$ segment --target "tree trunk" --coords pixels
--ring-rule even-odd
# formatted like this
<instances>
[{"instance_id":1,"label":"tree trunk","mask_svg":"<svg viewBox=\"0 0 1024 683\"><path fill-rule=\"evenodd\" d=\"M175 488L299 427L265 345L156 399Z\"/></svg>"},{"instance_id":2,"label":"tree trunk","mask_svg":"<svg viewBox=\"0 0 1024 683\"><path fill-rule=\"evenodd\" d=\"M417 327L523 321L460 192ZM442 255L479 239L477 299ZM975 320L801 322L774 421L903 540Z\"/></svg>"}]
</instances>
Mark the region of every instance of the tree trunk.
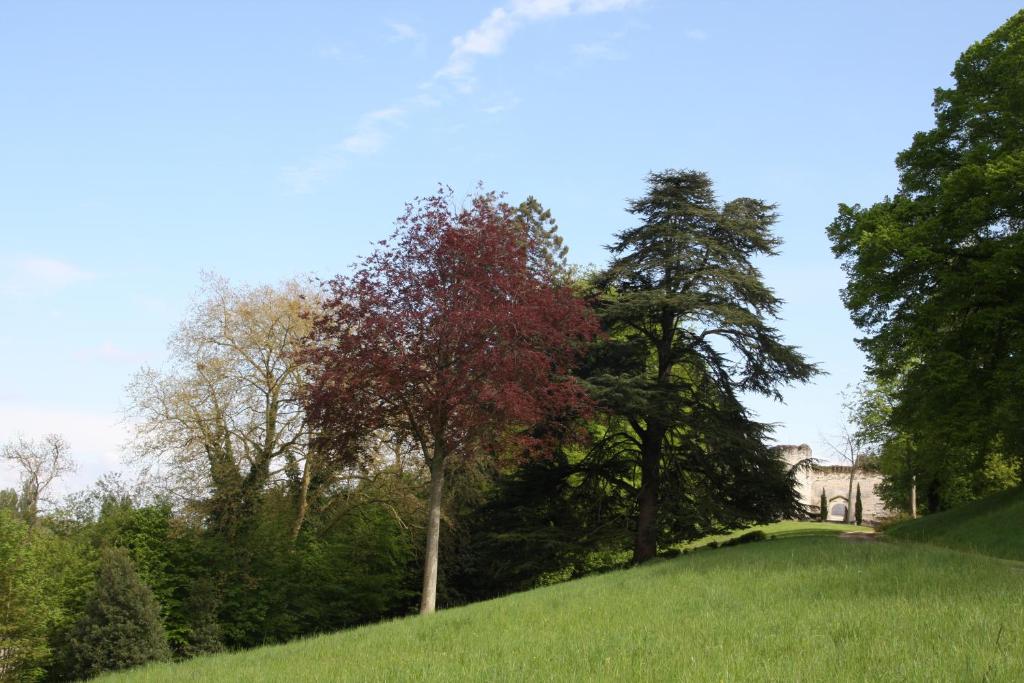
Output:
<instances>
[{"instance_id":1,"label":"tree trunk","mask_svg":"<svg viewBox=\"0 0 1024 683\"><path fill-rule=\"evenodd\" d=\"M916 475L912 475L911 496L910 502L911 514L912 518L915 519L917 518L917 498Z\"/></svg>"},{"instance_id":2,"label":"tree trunk","mask_svg":"<svg viewBox=\"0 0 1024 683\"><path fill-rule=\"evenodd\" d=\"M303 471L297 503L296 515L291 529L290 538L293 544L295 542L301 530L308 508L308 501L309 487L311 481L313 450L309 449L306 459L304 463Z\"/></svg>"},{"instance_id":3,"label":"tree trunk","mask_svg":"<svg viewBox=\"0 0 1024 683\"><path fill-rule=\"evenodd\" d=\"M851 468L848 489L847 503L844 516L843 523L852 523L853 514L852 513L853 501L854 483L856 468L856 459L851 459Z\"/></svg>"},{"instance_id":4,"label":"tree trunk","mask_svg":"<svg viewBox=\"0 0 1024 683\"><path fill-rule=\"evenodd\" d=\"M632 564L638 564L646 561L656 556L658 531L657 520L658 496L661 452L664 429L657 427L649 427L643 437L641 453L641 484L638 496L638 523Z\"/></svg>"},{"instance_id":5,"label":"tree trunk","mask_svg":"<svg viewBox=\"0 0 1024 683\"><path fill-rule=\"evenodd\" d=\"M436 448L433 457L430 462L430 495L429 500L427 534L420 610L420 614L426 614L435 612L438 565L438 557L441 513L444 479L444 453Z\"/></svg>"}]
</instances>

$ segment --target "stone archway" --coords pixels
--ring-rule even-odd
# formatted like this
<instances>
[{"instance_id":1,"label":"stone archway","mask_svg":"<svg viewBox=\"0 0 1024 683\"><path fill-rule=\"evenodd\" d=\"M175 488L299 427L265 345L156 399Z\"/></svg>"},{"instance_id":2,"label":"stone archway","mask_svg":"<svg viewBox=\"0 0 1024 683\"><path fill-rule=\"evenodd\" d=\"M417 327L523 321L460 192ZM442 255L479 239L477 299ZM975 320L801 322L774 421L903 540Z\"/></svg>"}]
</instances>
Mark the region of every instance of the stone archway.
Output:
<instances>
[{"instance_id":1,"label":"stone archway","mask_svg":"<svg viewBox=\"0 0 1024 683\"><path fill-rule=\"evenodd\" d=\"M845 519L847 512L849 503L845 496L835 496L828 501L828 510L827 521L837 521L841 522Z\"/></svg>"}]
</instances>

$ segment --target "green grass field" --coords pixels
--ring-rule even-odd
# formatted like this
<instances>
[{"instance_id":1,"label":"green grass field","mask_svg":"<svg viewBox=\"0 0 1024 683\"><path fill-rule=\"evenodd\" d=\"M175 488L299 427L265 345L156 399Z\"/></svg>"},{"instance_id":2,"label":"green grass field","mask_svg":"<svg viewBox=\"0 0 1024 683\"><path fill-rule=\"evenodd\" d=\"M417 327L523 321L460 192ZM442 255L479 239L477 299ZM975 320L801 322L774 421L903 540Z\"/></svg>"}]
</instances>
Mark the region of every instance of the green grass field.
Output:
<instances>
[{"instance_id":1,"label":"green grass field","mask_svg":"<svg viewBox=\"0 0 1024 683\"><path fill-rule=\"evenodd\" d=\"M146 668L104 678L110 681L336 681L470 680L475 681L565 680L746 681L1024 681L1024 565L920 544L887 542L853 543L824 533L823 525L808 523L778 529L777 540L703 551L421 617L413 617L283 645Z\"/></svg>"},{"instance_id":2,"label":"green grass field","mask_svg":"<svg viewBox=\"0 0 1024 683\"><path fill-rule=\"evenodd\" d=\"M901 540L922 542L1024 562L1024 490L1016 489L998 494L961 507L902 523L887 530L886 535Z\"/></svg>"}]
</instances>

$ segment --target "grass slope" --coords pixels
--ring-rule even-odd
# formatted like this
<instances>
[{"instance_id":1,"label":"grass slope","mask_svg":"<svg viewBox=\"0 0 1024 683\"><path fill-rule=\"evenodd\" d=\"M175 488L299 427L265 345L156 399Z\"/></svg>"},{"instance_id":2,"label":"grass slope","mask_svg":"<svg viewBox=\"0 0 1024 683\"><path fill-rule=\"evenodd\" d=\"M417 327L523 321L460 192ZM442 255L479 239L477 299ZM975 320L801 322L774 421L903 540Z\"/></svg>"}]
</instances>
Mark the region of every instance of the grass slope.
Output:
<instances>
[{"instance_id":1,"label":"grass slope","mask_svg":"<svg viewBox=\"0 0 1024 683\"><path fill-rule=\"evenodd\" d=\"M902 540L922 542L1024 562L1024 489L1014 489L953 509L895 525L886 531L886 535Z\"/></svg>"},{"instance_id":2,"label":"grass slope","mask_svg":"<svg viewBox=\"0 0 1024 683\"><path fill-rule=\"evenodd\" d=\"M754 531L761 531L768 536L775 539L789 538L797 536L832 536L847 532L874 533L873 527L830 522L781 521L752 527L718 535L707 536L696 540L674 546L682 550L701 548L713 542L721 543Z\"/></svg>"},{"instance_id":3,"label":"grass slope","mask_svg":"<svg viewBox=\"0 0 1024 683\"><path fill-rule=\"evenodd\" d=\"M111 681L277 681L518 680L774 681L878 680L893 681L1024 681L1024 575L1014 563L918 544L854 543L826 536L794 536L788 538L700 552L420 617L413 617L278 646L202 658L175 665L158 665L105 678Z\"/></svg>"}]
</instances>

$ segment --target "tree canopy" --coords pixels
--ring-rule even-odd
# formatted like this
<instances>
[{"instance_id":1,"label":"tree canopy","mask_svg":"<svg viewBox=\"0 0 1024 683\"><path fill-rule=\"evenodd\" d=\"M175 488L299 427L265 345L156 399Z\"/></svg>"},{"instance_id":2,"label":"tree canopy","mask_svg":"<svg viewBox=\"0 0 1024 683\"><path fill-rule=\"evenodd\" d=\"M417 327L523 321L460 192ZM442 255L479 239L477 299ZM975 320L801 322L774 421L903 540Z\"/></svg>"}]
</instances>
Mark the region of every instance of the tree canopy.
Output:
<instances>
[{"instance_id":1,"label":"tree canopy","mask_svg":"<svg viewBox=\"0 0 1024 683\"><path fill-rule=\"evenodd\" d=\"M594 325L585 306L556 278L560 252L544 254L544 247L555 243L543 211L532 205L518 211L492 194L477 194L462 208L455 206L451 192L442 191L408 205L391 240L383 240L350 277L339 276L326 284L322 315L316 319L308 355L316 377L308 393L311 417L334 430L349 423L397 431L413 441L429 467L431 483L421 611L430 612L435 607L441 508L446 468L511 448L520 454L536 444L533 426L582 408L587 401L582 387L569 373L583 345L593 333Z\"/></svg>"},{"instance_id":2,"label":"tree canopy","mask_svg":"<svg viewBox=\"0 0 1024 683\"><path fill-rule=\"evenodd\" d=\"M900 182L895 194L869 207L843 205L827 232L850 280L843 291L843 300L864 336L859 342L868 355L872 375L894 391L893 426L913 438L920 473L939 478L952 462L977 471L994 453L1019 465L1024 457L1024 283L1024 81L1024 12L1020 12L984 39L967 48L953 67L953 87L935 89L933 129L915 134L912 145L897 156Z\"/></svg>"},{"instance_id":3,"label":"tree canopy","mask_svg":"<svg viewBox=\"0 0 1024 683\"><path fill-rule=\"evenodd\" d=\"M629 203L629 211L640 219L639 225L620 232L610 248L614 260L596 279L601 293L598 308L607 339L601 344L589 380L600 403L623 420L604 437L604 444L615 443L623 455L635 457L641 472L637 488L638 522L634 561L643 561L653 556L657 547L660 480L666 463L672 463L676 498L716 489L725 481L737 488L737 480L755 472L761 486L746 493L782 492L776 511L792 509L792 495L785 484L775 489L768 483L785 479L763 444L767 428L752 419L740 401L742 391L780 398L779 387L786 382L807 380L818 371L794 347L784 343L770 321L777 316L781 302L765 284L753 258L773 255L780 241L770 231L777 218L773 206L757 199L739 198L719 205L709 176L701 172L670 170L649 175L647 195Z\"/></svg>"}]
</instances>

